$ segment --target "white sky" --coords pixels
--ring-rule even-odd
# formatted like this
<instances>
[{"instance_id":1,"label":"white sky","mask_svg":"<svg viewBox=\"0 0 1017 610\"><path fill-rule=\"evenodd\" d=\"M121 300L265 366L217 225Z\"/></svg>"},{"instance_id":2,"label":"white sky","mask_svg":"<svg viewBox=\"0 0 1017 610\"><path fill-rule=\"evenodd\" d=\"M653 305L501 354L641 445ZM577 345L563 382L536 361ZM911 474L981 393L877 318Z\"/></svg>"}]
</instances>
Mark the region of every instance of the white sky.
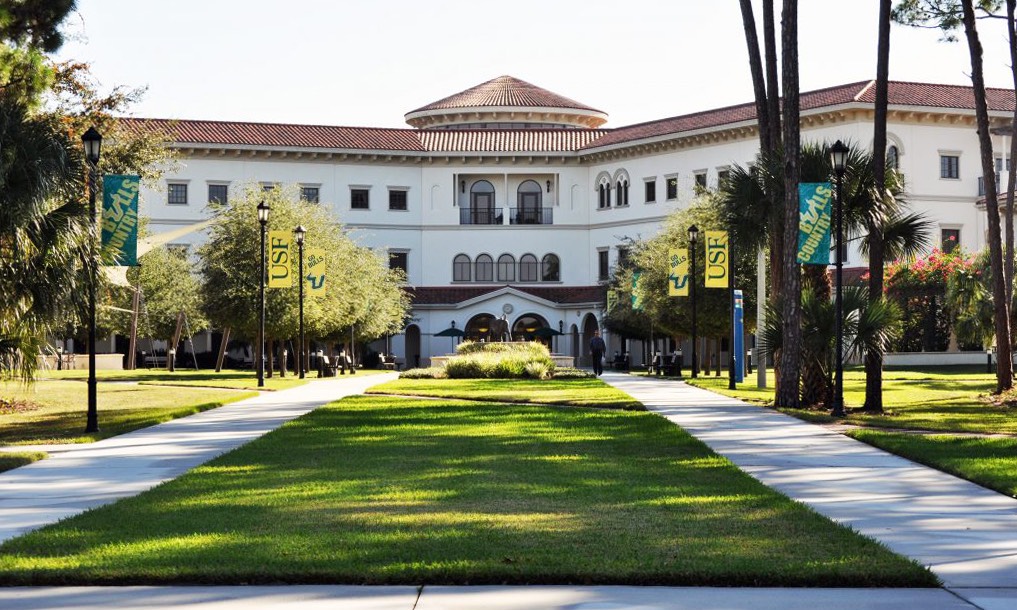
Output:
<instances>
[{"instance_id":1,"label":"white sky","mask_svg":"<svg viewBox=\"0 0 1017 610\"><path fill-rule=\"evenodd\" d=\"M608 128L752 101L752 91L738 0L515 0L508 2L477 0L78 0L78 10L64 26L69 39L59 57L90 62L101 86L148 87L144 100L134 108L134 116L387 127L405 127L404 113L501 75L514 76L608 113ZM799 11L800 78L802 91L875 78L876 0L801 0ZM890 79L951 84L970 84L967 44L939 42L939 31L892 27ZM1012 86L1003 25L981 22L988 86Z\"/></svg>"}]
</instances>

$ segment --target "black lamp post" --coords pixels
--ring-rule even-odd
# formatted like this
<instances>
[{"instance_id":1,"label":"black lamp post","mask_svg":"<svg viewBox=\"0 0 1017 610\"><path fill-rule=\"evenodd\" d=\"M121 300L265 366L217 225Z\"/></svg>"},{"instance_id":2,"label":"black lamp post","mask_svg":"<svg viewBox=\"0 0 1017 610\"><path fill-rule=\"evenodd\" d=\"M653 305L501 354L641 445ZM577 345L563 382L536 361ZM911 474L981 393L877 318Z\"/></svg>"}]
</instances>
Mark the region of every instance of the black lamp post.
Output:
<instances>
[{"instance_id":1,"label":"black lamp post","mask_svg":"<svg viewBox=\"0 0 1017 610\"><path fill-rule=\"evenodd\" d=\"M258 342L257 387L264 387L265 365L265 310L266 306L265 299L266 267L266 237L270 208L266 201L262 200L257 207L258 220L260 224L260 254L259 297L259 321Z\"/></svg>"},{"instance_id":2,"label":"black lamp post","mask_svg":"<svg viewBox=\"0 0 1017 610\"><path fill-rule=\"evenodd\" d=\"M86 159L89 166L89 194L91 235L88 244L91 249L88 258L89 270L88 321L88 343L89 369L87 387L87 408L86 433L98 432L97 405L96 346L96 313L97 253L94 248L94 242L96 238L97 220L96 197L98 166L101 150L102 136L94 127L90 127L82 136L82 140Z\"/></svg>"},{"instance_id":3,"label":"black lamp post","mask_svg":"<svg viewBox=\"0 0 1017 610\"><path fill-rule=\"evenodd\" d=\"M696 253L699 231L695 225L691 225L688 230L690 249L691 279L692 321L692 349L691 376L696 379L698 375L697 344L697 308L696 297L697 293L696 286Z\"/></svg>"},{"instance_id":4,"label":"black lamp post","mask_svg":"<svg viewBox=\"0 0 1017 610\"><path fill-rule=\"evenodd\" d=\"M835 321L836 349L835 354L835 384L833 401L832 416L841 417L845 415L843 400L843 306L842 302L843 270L843 208L842 185L847 156L849 149L838 139L829 151L831 163L837 178L836 220L836 249L835 256L836 276Z\"/></svg>"},{"instance_id":5,"label":"black lamp post","mask_svg":"<svg viewBox=\"0 0 1017 610\"><path fill-rule=\"evenodd\" d=\"M306 234L306 230L302 225L298 225L294 231L295 237L298 247L298 271L299 297L299 347L298 362L297 366L300 379L305 379L305 374L304 360L305 348L304 315L304 279L303 264L304 258L303 251L304 239Z\"/></svg>"}]
</instances>

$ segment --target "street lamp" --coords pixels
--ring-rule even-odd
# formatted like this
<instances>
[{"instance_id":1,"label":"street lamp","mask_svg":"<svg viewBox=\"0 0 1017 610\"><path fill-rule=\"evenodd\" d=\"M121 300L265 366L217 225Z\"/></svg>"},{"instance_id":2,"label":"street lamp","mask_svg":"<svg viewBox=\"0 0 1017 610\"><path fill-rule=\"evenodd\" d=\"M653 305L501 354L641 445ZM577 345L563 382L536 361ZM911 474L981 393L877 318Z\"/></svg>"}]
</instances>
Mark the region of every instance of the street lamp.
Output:
<instances>
[{"instance_id":1,"label":"street lamp","mask_svg":"<svg viewBox=\"0 0 1017 610\"><path fill-rule=\"evenodd\" d=\"M88 258L89 269L88 322L88 343L89 369L87 387L87 416L85 433L98 432L97 406L96 345L96 312L97 254L94 249L94 242L96 238L97 224L96 196L98 167L101 152L102 136L93 125L81 137L89 169L88 183L89 189L90 219L91 234L88 243L93 249Z\"/></svg>"},{"instance_id":2,"label":"street lamp","mask_svg":"<svg viewBox=\"0 0 1017 610\"><path fill-rule=\"evenodd\" d=\"M697 316L696 297L697 293L696 286L696 253L699 231L695 225L688 227L688 233L690 248L691 280L692 320L692 350L691 377L696 378L698 374L697 345Z\"/></svg>"},{"instance_id":3,"label":"street lamp","mask_svg":"<svg viewBox=\"0 0 1017 610\"><path fill-rule=\"evenodd\" d=\"M843 211L844 205L842 193L842 184L845 171L846 160L849 149L838 139L829 150L830 160L837 178L836 219L836 249L835 256L836 276L835 321L836 349L835 354L835 384L833 402L832 415L836 417L843 417L845 413L843 399L843 307L842 298L843 276Z\"/></svg>"},{"instance_id":4,"label":"street lamp","mask_svg":"<svg viewBox=\"0 0 1017 610\"><path fill-rule=\"evenodd\" d=\"M304 313L304 279L303 264L304 258L303 251L304 239L306 234L306 230L302 225L298 225L294 230L295 238L298 248L298 273L299 295L299 347L298 362L297 366L300 380L305 378L304 356L305 350Z\"/></svg>"},{"instance_id":5,"label":"street lamp","mask_svg":"<svg viewBox=\"0 0 1017 610\"><path fill-rule=\"evenodd\" d=\"M266 238L270 207L263 198L257 207L258 220L260 224L260 264L259 287L259 314L257 382L257 387L264 387L265 365L265 310L266 306L265 299L266 267Z\"/></svg>"}]
</instances>

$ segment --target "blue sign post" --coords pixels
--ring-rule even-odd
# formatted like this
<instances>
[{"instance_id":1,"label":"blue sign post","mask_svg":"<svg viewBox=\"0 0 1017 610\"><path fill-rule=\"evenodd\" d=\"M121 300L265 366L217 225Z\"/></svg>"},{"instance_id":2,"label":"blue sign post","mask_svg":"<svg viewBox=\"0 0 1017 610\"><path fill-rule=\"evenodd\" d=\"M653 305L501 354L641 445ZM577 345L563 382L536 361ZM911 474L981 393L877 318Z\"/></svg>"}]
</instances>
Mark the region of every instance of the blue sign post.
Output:
<instances>
[{"instance_id":1,"label":"blue sign post","mask_svg":"<svg viewBox=\"0 0 1017 610\"><path fill-rule=\"evenodd\" d=\"M735 382L739 383L744 381L744 318L743 291L735 289L734 294L733 327L734 342Z\"/></svg>"}]
</instances>

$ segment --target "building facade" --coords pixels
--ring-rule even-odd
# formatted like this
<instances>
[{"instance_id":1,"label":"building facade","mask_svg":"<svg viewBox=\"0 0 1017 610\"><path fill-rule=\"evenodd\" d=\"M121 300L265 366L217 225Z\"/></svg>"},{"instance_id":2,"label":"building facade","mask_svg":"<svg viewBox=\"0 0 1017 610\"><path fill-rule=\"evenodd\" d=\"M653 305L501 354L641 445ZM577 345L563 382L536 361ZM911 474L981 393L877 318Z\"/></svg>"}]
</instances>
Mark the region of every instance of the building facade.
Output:
<instances>
[{"instance_id":1,"label":"building facade","mask_svg":"<svg viewBox=\"0 0 1017 610\"><path fill-rule=\"evenodd\" d=\"M410 324L384 347L412 366L451 351L453 340L437 334L454 326L473 338L489 338L494 319L505 319L514 338L546 337L554 351L583 359L591 332L600 327L605 305L605 284L630 240L651 237L670 213L691 203L696 186L714 188L732 166L751 164L759 147L754 105L750 103L611 129L604 128L606 113L506 75L408 112L406 129L147 119L144 123L169 130L182 159L158 189L142 189L142 211L154 233L179 229L208 218L207 202L228 200L233 189L248 184L298 184L308 205L328 205L361 243L389 254L391 263L406 270L414 305ZM891 82L887 149L907 178L907 197L913 209L925 212L938 228L937 240L975 252L985 246L986 214L979 200L981 168L970 87ZM801 94L802 142L841 140L871 147L874 85L870 80ZM993 135L1003 187L1014 99L1012 90L989 90L990 115L999 134ZM866 265L856 248L850 247L846 262L848 268ZM203 235L198 231L178 240L181 246L201 243ZM625 350L616 338L609 337L609 350Z\"/></svg>"}]
</instances>

